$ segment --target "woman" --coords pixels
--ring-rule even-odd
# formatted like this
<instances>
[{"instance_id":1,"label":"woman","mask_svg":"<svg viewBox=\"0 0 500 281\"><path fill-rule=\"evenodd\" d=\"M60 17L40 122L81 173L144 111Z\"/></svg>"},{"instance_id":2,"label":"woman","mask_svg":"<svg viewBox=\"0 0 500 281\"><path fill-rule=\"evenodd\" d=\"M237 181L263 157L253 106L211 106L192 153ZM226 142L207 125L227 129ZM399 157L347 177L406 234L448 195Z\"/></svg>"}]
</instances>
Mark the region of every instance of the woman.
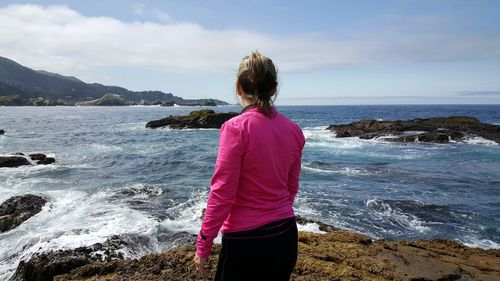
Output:
<instances>
[{"instance_id":1,"label":"woman","mask_svg":"<svg viewBox=\"0 0 500 281\"><path fill-rule=\"evenodd\" d=\"M297 229L292 205L298 188L302 151L305 141L303 134L299 126L277 112L273 106L273 100L277 93L277 71L272 61L255 51L244 58L239 67L236 85L236 91L244 107L242 113L224 123L220 130L219 149L204 219L198 236L195 263L200 271L207 273L206 261L210 253L213 242L219 231L223 232L222 249L219 258L215 280L289 280L297 258Z\"/></svg>"}]
</instances>

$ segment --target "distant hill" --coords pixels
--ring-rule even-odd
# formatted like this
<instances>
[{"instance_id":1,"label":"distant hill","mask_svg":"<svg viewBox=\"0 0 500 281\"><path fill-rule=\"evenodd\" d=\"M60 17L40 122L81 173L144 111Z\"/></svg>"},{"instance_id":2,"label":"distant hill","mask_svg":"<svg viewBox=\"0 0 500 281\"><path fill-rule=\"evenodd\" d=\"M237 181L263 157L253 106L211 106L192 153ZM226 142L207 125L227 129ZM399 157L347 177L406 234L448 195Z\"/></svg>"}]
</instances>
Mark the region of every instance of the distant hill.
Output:
<instances>
[{"instance_id":1,"label":"distant hill","mask_svg":"<svg viewBox=\"0 0 500 281\"><path fill-rule=\"evenodd\" d=\"M4 57L0 57L0 97L4 96L0 101L0 105L6 105L33 104L32 99L44 99L70 105L80 102L99 99L109 93L117 95L129 104L171 104L173 103L181 105L228 105L224 101L212 99L199 99L191 100L176 96L171 93L166 93L159 91L133 91L117 86L108 86L96 83L86 83L75 77L62 75L41 70L37 71L30 69ZM14 104L1 103L2 100L15 100Z\"/></svg>"}]
</instances>

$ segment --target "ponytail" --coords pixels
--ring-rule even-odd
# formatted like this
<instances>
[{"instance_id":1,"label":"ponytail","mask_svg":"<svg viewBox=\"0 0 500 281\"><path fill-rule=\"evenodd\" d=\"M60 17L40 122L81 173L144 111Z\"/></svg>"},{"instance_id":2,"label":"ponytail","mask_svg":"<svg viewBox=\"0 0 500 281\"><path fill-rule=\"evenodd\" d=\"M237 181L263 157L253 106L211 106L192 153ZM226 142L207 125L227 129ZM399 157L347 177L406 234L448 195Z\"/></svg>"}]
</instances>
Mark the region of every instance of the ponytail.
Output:
<instances>
[{"instance_id":1,"label":"ponytail","mask_svg":"<svg viewBox=\"0 0 500 281\"><path fill-rule=\"evenodd\" d=\"M267 58L256 51L245 57L240 64L237 79L237 86L241 88L245 97L251 100L253 105L256 105L259 109L261 113L268 117L273 117L274 112L273 110L274 100L276 96L278 84L277 79L277 71L271 59Z\"/></svg>"}]
</instances>

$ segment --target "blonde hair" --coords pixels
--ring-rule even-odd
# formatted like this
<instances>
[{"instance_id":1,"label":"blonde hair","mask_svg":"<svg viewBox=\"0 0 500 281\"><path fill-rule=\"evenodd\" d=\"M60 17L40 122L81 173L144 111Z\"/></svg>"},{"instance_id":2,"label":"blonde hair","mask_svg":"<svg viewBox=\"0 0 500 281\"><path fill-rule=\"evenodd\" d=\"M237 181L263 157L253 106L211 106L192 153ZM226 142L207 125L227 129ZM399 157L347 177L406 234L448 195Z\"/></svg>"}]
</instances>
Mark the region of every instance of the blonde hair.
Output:
<instances>
[{"instance_id":1,"label":"blonde hair","mask_svg":"<svg viewBox=\"0 0 500 281\"><path fill-rule=\"evenodd\" d=\"M239 69L237 75L237 87L240 87L245 97L252 101L252 104L257 105L261 113L268 117L272 117L273 113L272 109L277 91L278 84L277 77L277 70L271 59L268 58L256 51L244 57L239 66Z\"/></svg>"}]
</instances>

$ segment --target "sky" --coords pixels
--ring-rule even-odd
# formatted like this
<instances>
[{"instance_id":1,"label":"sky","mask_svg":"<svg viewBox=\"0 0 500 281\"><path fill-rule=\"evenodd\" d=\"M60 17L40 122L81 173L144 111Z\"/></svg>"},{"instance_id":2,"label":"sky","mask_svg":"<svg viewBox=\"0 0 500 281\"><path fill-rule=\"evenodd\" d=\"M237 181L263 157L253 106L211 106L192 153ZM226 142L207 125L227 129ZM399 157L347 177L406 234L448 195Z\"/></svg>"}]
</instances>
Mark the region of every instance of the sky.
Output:
<instances>
[{"instance_id":1,"label":"sky","mask_svg":"<svg viewBox=\"0 0 500 281\"><path fill-rule=\"evenodd\" d=\"M401 104L500 104L500 0L458 0L328 1L275 0L219 1L187 0L183 1L159 0L155 1L111 0L62 1L44 0L34 1L0 0L0 56L6 57L28 67L76 77L86 82L120 86L133 90L159 90L187 98L215 98L236 104L234 84L239 63L244 56L256 50L271 58L278 68L280 88L276 103L282 105Z\"/></svg>"}]
</instances>

